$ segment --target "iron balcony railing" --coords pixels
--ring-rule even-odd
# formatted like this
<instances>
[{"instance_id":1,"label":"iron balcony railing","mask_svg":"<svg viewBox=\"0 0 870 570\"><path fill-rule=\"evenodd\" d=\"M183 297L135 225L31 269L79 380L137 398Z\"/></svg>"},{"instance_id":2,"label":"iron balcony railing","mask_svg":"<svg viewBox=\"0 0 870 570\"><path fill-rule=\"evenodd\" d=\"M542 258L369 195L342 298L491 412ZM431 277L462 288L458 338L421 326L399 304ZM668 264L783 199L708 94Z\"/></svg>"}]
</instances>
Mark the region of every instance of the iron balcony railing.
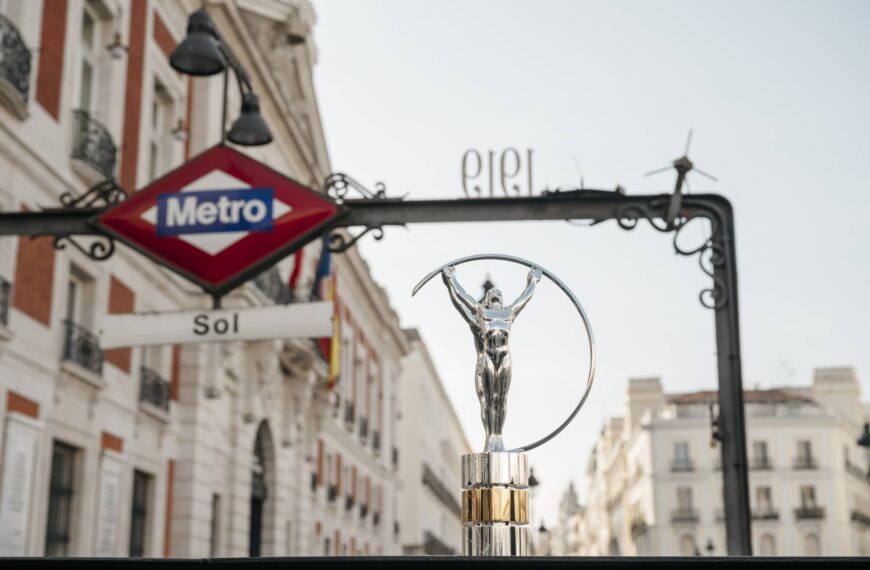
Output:
<instances>
[{"instance_id":1,"label":"iron balcony railing","mask_svg":"<svg viewBox=\"0 0 870 570\"><path fill-rule=\"evenodd\" d=\"M423 550L425 554L432 555L455 555L455 550L439 539L435 535L429 531L424 531L424 539Z\"/></svg>"},{"instance_id":2,"label":"iron balcony railing","mask_svg":"<svg viewBox=\"0 0 870 570\"><path fill-rule=\"evenodd\" d=\"M804 470L817 469L817 464L815 458L811 456L799 456L795 458L793 466L797 470Z\"/></svg>"},{"instance_id":3,"label":"iron balcony railing","mask_svg":"<svg viewBox=\"0 0 870 570\"><path fill-rule=\"evenodd\" d=\"M11 300L11 292L12 288L10 283L1 277L0 278L0 326L7 326L8 324L9 309Z\"/></svg>"},{"instance_id":4,"label":"iron balcony railing","mask_svg":"<svg viewBox=\"0 0 870 570\"><path fill-rule=\"evenodd\" d=\"M70 320L64 320L65 331L63 359L74 363L97 375L101 375L103 363L103 354L99 346L97 337L86 328Z\"/></svg>"},{"instance_id":5,"label":"iron balcony railing","mask_svg":"<svg viewBox=\"0 0 870 570\"><path fill-rule=\"evenodd\" d=\"M171 384L155 371L143 365L140 370L140 401L151 405L168 413L171 397Z\"/></svg>"},{"instance_id":6,"label":"iron balcony railing","mask_svg":"<svg viewBox=\"0 0 870 570\"><path fill-rule=\"evenodd\" d=\"M71 157L80 160L93 168L107 179L114 179L117 149L107 128L91 116L89 112L84 110L74 110L74 135Z\"/></svg>"},{"instance_id":7,"label":"iron balcony railing","mask_svg":"<svg viewBox=\"0 0 870 570\"><path fill-rule=\"evenodd\" d=\"M870 472L865 471L861 469L858 465L854 464L847 458L845 461L845 470L855 477L865 482L870 482Z\"/></svg>"},{"instance_id":8,"label":"iron balcony railing","mask_svg":"<svg viewBox=\"0 0 870 570\"><path fill-rule=\"evenodd\" d=\"M360 507L360 516L363 520L367 517L368 511L368 505L366 504L361 504Z\"/></svg>"},{"instance_id":9,"label":"iron balcony railing","mask_svg":"<svg viewBox=\"0 0 870 570\"><path fill-rule=\"evenodd\" d=\"M752 511L752 518L756 520L779 520L779 512L772 507L764 507Z\"/></svg>"},{"instance_id":10,"label":"iron balcony railing","mask_svg":"<svg viewBox=\"0 0 870 570\"><path fill-rule=\"evenodd\" d=\"M316 473L311 473L310 488L312 492L316 492L318 484L318 478Z\"/></svg>"},{"instance_id":11,"label":"iron balcony railing","mask_svg":"<svg viewBox=\"0 0 870 570\"><path fill-rule=\"evenodd\" d=\"M380 513L378 512L374 512L373 515L373 524L374 526L378 526L380 522Z\"/></svg>"},{"instance_id":12,"label":"iron balcony railing","mask_svg":"<svg viewBox=\"0 0 870 570\"><path fill-rule=\"evenodd\" d=\"M752 458L750 467L754 470L771 470L773 467L769 457L764 456L760 457L756 457Z\"/></svg>"},{"instance_id":13,"label":"iron balcony railing","mask_svg":"<svg viewBox=\"0 0 870 570\"><path fill-rule=\"evenodd\" d=\"M354 500L353 496L349 495L345 495L345 510L350 512L353 508L354 504Z\"/></svg>"},{"instance_id":14,"label":"iron balcony railing","mask_svg":"<svg viewBox=\"0 0 870 570\"><path fill-rule=\"evenodd\" d=\"M458 500L454 494L437 476L427 463L423 463L423 470L422 481L424 486L429 488L441 503L455 512L458 516L461 510L461 506Z\"/></svg>"},{"instance_id":15,"label":"iron balcony railing","mask_svg":"<svg viewBox=\"0 0 870 570\"><path fill-rule=\"evenodd\" d=\"M399 451L397 447L393 445L391 455L391 462L394 469L398 469L399 463Z\"/></svg>"},{"instance_id":16,"label":"iron balcony railing","mask_svg":"<svg viewBox=\"0 0 870 570\"><path fill-rule=\"evenodd\" d=\"M360 419L360 425L359 432L362 439L365 440L368 435L368 419L364 417Z\"/></svg>"},{"instance_id":17,"label":"iron balcony railing","mask_svg":"<svg viewBox=\"0 0 870 570\"><path fill-rule=\"evenodd\" d=\"M29 97L31 65L31 52L27 47L18 29L9 19L0 14L0 77L11 85L21 98L22 102L26 104Z\"/></svg>"},{"instance_id":18,"label":"iron balcony railing","mask_svg":"<svg viewBox=\"0 0 870 570\"><path fill-rule=\"evenodd\" d=\"M338 490L336 485L330 484L328 487L328 491L327 498L330 503L335 501L338 496Z\"/></svg>"},{"instance_id":19,"label":"iron balcony railing","mask_svg":"<svg viewBox=\"0 0 870 570\"><path fill-rule=\"evenodd\" d=\"M870 515L867 514L861 511L855 510L853 509L851 512L850 519L866 527L870 527Z\"/></svg>"},{"instance_id":20,"label":"iron balcony railing","mask_svg":"<svg viewBox=\"0 0 870 570\"><path fill-rule=\"evenodd\" d=\"M688 472L694 470L693 462L689 459L674 459L671 465L671 472Z\"/></svg>"},{"instance_id":21,"label":"iron balcony railing","mask_svg":"<svg viewBox=\"0 0 870 570\"><path fill-rule=\"evenodd\" d=\"M377 430L373 430L372 434L372 438L373 450L377 453L379 452L381 447L380 432Z\"/></svg>"},{"instance_id":22,"label":"iron balcony railing","mask_svg":"<svg viewBox=\"0 0 870 570\"><path fill-rule=\"evenodd\" d=\"M699 518L698 511L692 508L685 507L683 508L679 508L672 511L672 522L692 522L690 523L698 522Z\"/></svg>"},{"instance_id":23,"label":"iron balcony railing","mask_svg":"<svg viewBox=\"0 0 870 570\"><path fill-rule=\"evenodd\" d=\"M795 509L795 518L800 520L803 519L822 519L825 515L825 511L824 507L813 505L804 505Z\"/></svg>"},{"instance_id":24,"label":"iron balcony railing","mask_svg":"<svg viewBox=\"0 0 870 570\"><path fill-rule=\"evenodd\" d=\"M279 271L275 266L258 275L253 281L255 286L259 290L269 299L276 304L288 304L294 301L293 295L287 284L282 279Z\"/></svg>"},{"instance_id":25,"label":"iron balcony railing","mask_svg":"<svg viewBox=\"0 0 870 570\"><path fill-rule=\"evenodd\" d=\"M352 425L354 420L354 403L349 401L348 401L345 406L344 416L344 420L349 429Z\"/></svg>"}]
</instances>

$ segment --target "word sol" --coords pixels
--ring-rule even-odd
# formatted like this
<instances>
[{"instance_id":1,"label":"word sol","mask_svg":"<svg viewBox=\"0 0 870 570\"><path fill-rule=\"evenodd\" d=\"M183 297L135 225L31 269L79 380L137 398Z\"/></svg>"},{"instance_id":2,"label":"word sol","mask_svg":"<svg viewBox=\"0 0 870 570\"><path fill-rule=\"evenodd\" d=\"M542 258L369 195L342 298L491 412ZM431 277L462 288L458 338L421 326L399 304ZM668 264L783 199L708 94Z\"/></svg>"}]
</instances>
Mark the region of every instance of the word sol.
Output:
<instances>
[{"instance_id":1,"label":"word sol","mask_svg":"<svg viewBox=\"0 0 870 570\"><path fill-rule=\"evenodd\" d=\"M238 313L233 313L232 317L216 318L212 322L206 312L195 316L193 320L193 333L199 336L203 336L213 332L219 335L238 333L239 331Z\"/></svg>"},{"instance_id":2,"label":"word sol","mask_svg":"<svg viewBox=\"0 0 870 570\"><path fill-rule=\"evenodd\" d=\"M484 156L476 150L472 149L465 152L462 159L462 186L466 197L480 198L485 196L494 197L498 194L502 194L506 197L514 197L533 194L533 170L532 165L533 149L525 149L525 161L519 151L513 148L507 148L500 153L490 150Z\"/></svg>"}]
</instances>

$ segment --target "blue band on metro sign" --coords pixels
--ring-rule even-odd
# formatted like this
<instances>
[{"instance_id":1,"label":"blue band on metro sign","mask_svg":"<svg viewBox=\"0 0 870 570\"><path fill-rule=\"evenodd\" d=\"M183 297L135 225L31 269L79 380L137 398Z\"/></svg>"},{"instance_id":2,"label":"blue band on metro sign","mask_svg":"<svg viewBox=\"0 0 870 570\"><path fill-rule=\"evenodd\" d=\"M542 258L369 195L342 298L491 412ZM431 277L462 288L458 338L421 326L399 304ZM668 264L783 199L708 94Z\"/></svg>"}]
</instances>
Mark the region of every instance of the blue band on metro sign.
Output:
<instances>
[{"instance_id":1,"label":"blue band on metro sign","mask_svg":"<svg viewBox=\"0 0 870 570\"><path fill-rule=\"evenodd\" d=\"M157 202L157 235L162 237L189 234L248 231L271 231L273 226L273 188L251 188L249 189L193 191L169 193L160 195Z\"/></svg>"}]
</instances>

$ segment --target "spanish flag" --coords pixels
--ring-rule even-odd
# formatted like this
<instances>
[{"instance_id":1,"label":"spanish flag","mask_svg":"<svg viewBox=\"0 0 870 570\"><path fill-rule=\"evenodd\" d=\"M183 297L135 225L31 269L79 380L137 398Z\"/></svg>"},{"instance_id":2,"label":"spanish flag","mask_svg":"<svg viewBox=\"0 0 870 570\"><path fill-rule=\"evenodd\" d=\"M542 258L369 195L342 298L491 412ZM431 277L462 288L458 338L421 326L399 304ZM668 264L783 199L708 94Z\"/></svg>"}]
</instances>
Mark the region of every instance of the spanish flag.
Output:
<instances>
[{"instance_id":1,"label":"spanish flag","mask_svg":"<svg viewBox=\"0 0 870 570\"><path fill-rule=\"evenodd\" d=\"M318 342L321 354L328 365L328 374L327 383L330 390L336 384L340 376L340 350L341 346L340 325L340 315L337 291L337 279L331 263L331 253L328 248L328 241L324 239L323 247L317 269L311 297L326 301L330 300L334 302L333 333L331 338L319 338Z\"/></svg>"}]
</instances>

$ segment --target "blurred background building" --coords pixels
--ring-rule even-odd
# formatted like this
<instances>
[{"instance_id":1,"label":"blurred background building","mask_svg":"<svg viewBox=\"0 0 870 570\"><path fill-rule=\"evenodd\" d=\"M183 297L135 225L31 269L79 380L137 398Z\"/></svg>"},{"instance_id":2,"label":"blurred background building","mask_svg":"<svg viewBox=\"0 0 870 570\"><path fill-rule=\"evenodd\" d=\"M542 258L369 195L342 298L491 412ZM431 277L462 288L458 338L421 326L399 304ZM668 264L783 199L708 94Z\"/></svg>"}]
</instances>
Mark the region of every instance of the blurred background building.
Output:
<instances>
[{"instance_id":1,"label":"blurred background building","mask_svg":"<svg viewBox=\"0 0 870 570\"><path fill-rule=\"evenodd\" d=\"M572 487L563 498L558 528L552 532L551 546L554 553L589 555L724 555L725 549L720 451L711 438L711 418L716 415L717 392L707 391L682 394L665 394L658 377L629 380L624 417L611 418L603 428L587 462L587 485L582 508ZM857 443L870 406L861 403L858 380L852 368L817 368L811 386L745 391L754 553L765 556L870 556L870 465L866 450Z\"/></svg>"},{"instance_id":2,"label":"blurred background building","mask_svg":"<svg viewBox=\"0 0 870 570\"><path fill-rule=\"evenodd\" d=\"M405 333L412 348L402 361L401 393L402 427L399 440L402 444L402 455L399 462L402 487L399 494L402 551L406 555L449 555L461 553L461 510L455 482L460 481L460 456L471 452L470 446L425 345L416 329L406 329Z\"/></svg>"},{"instance_id":3,"label":"blurred background building","mask_svg":"<svg viewBox=\"0 0 870 570\"><path fill-rule=\"evenodd\" d=\"M431 534L456 549L451 537L456 523L445 504L459 499L458 457L468 446L433 371L412 361L427 358L420 338L410 338L356 249L331 258L342 335L340 377L333 389L327 384L328 368L315 343L305 339L100 350L97 334L104 314L211 308L211 300L194 287L119 243L113 257L98 263L87 255L91 240L0 238L0 556L224 556L401 554L403 542L421 543L401 529ZM174 72L167 59L184 36L189 14L204 5L249 75L275 142L244 152L314 189L331 171L312 80L317 51L310 33L316 18L307 0L35 0L0 3L0 210L12 211L60 207L65 196L73 200L104 180L115 179L129 194L221 140L222 77L192 79ZM319 296L315 269L325 254L316 242L223 299L225 308L308 301ZM417 462L400 506L400 459ZM420 486L422 465L428 464L440 483L437 494ZM425 414L453 420L426 432L415 423ZM227 128L239 114L239 94L230 89ZM400 381L427 391L427 397L403 399ZM414 427L414 436L401 435L403 421ZM426 502L403 524L417 500Z\"/></svg>"}]
</instances>

